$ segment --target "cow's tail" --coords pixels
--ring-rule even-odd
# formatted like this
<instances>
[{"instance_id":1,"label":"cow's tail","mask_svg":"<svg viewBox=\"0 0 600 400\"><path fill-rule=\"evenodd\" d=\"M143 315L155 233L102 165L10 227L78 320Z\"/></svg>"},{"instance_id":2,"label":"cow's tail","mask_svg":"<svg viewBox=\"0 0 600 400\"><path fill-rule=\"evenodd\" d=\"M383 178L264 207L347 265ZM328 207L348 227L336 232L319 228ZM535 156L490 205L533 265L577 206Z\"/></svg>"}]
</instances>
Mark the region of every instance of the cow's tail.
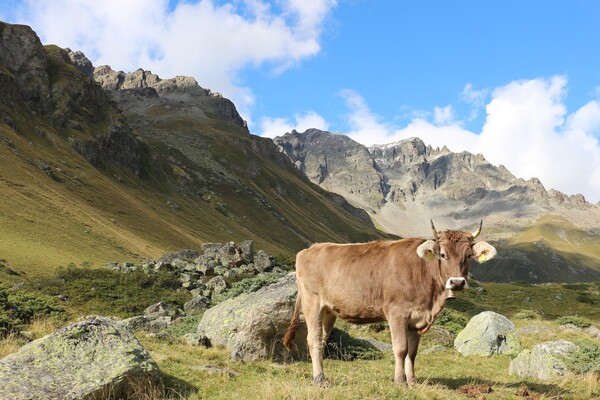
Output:
<instances>
[{"instance_id":1,"label":"cow's tail","mask_svg":"<svg viewBox=\"0 0 600 400\"><path fill-rule=\"evenodd\" d=\"M293 346L292 343L295 338L296 332L300 324L300 312L301 302L300 291L298 291L294 310L292 319L288 328L282 340L283 344L288 351L291 351Z\"/></svg>"}]
</instances>

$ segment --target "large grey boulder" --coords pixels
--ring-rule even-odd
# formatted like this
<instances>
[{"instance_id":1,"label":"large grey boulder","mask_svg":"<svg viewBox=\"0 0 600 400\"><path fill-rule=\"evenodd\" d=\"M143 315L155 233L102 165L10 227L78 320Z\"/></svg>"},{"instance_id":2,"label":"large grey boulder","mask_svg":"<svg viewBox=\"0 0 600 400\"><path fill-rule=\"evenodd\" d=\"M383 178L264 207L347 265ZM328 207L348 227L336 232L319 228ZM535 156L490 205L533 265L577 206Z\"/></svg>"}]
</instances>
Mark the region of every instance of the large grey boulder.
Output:
<instances>
[{"instance_id":1,"label":"large grey boulder","mask_svg":"<svg viewBox=\"0 0 600 400\"><path fill-rule=\"evenodd\" d=\"M471 355L478 356L489 356L495 354L517 354L521 349L521 347L515 326L510 320L503 316L494 312L487 311L479 314L472 318L467 325L457 336L454 342L454 346L462 355L467 356Z\"/></svg>"},{"instance_id":2,"label":"large grey boulder","mask_svg":"<svg viewBox=\"0 0 600 400\"><path fill-rule=\"evenodd\" d=\"M542 380L550 380L562 376L566 373L567 369L564 358L577 351L579 347L570 342L564 340L544 342L534 346L532 350L523 350L515 359L511 360L509 367L509 374L524 377L530 377Z\"/></svg>"},{"instance_id":3,"label":"large grey boulder","mask_svg":"<svg viewBox=\"0 0 600 400\"><path fill-rule=\"evenodd\" d=\"M231 351L232 358L247 361L266 359L282 360L306 357L306 330L305 325L301 325L296 334L297 352L288 353L283 347L281 340L292 318L297 290L295 274L289 274L274 284L264 287L253 293L246 293L225 301L206 311L197 329L198 334L207 336L213 346L224 346Z\"/></svg>"},{"instance_id":4,"label":"large grey boulder","mask_svg":"<svg viewBox=\"0 0 600 400\"><path fill-rule=\"evenodd\" d=\"M9 355L0 360L0 398L13 400L26 399L62 400L104 398L129 398L135 392L140 393L140 388L149 388L160 384L159 370L155 362L134 336L119 321L109 318L98 317L70 325L24 346L15 353Z\"/></svg>"}]
</instances>

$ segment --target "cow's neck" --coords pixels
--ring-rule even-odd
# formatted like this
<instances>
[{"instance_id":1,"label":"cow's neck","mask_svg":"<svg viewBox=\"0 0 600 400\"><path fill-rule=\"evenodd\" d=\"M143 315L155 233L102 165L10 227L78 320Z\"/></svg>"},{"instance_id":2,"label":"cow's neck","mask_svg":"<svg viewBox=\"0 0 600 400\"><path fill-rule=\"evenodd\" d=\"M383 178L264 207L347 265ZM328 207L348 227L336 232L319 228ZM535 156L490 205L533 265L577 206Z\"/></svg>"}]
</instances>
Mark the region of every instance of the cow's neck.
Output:
<instances>
[{"instance_id":1,"label":"cow's neck","mask_svg":"<svg viewBox=\"0 0 600 400\"><path fill-rule=\"evenodd\" d=\"M427 320L427 325L423 328L418 330L418 334L423 334L427 332L433 323L436 317L443 309L445 305L447 292L445 286L445 281L440 274L439 276L435 277L432 287L431 296L431 304L432 304L430 317ZM438 269L439 271L439 264Z\"/></svg>"}]
</instances>

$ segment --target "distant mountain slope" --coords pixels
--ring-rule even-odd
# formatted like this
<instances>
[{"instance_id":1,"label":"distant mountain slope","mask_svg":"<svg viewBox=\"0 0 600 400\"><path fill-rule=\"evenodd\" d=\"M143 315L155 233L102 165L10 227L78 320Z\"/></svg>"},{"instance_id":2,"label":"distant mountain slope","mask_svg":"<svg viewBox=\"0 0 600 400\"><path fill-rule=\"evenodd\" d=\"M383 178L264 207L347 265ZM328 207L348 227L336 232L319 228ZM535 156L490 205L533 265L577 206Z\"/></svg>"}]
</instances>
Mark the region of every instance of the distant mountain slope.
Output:
<instances>
[{"instance_id":1,"label":"distant mountain slope","mask_svg":"<svg viewBox=\"0 0 600 400\"><path fill-rule=\"evenodd\" d=\"M8 260L15 268L34 273L43 273L57 266L87 261L98 265L108 261L153 258L175 249L196 248L203 242L254 239L257 246L273 253L292 253L315 241L362 241L383 236L372 225L366 213L350 205L340 196L326 192L301 175L270 140L250 135L231 101L202 88L191 78L180 77L164 80L140 70L132 74L113 73L120 85L104 89L90 77L91 67L83 56L54 46L43 46L30 27L0 23L0 215L0 259ZM109 67L102 67L107 82L111 81Z\"/></svg>"},{"instance_id":2,"label":"distant mountain slope","mask_svg":"<svg viewBox=\"0 0 600 400\"><path fill-rule=\"evenodd\" d=\"M502 250L497 259L475 270L480 278L496 280L561 281L593 280L600 279L600 259L595 251L588 251L591 243L600 243L600 207L587 203L581 195L569 196L554 190L546 190L538 179L525 180L517 178L504 167L491 165L482 155L474 155L468 152L454 153L446 148L435 149L414 138L386 145L367 148L344 135L311 129L301 133L294 131L273 140L279 147L309 179L327 189L345 196L351 203L368 211L376 225L389 232L403 236L430 236L429 219L433 219L439 229L473 229L479 220L484 219L484 235L487 240L495 240ZM523 233L547 225L544 221L551 215L554 226L561 226L567 236L575 232L585 246L566 241L543 228L538 238L531 240Z\"/></svg>"}]
</instances>

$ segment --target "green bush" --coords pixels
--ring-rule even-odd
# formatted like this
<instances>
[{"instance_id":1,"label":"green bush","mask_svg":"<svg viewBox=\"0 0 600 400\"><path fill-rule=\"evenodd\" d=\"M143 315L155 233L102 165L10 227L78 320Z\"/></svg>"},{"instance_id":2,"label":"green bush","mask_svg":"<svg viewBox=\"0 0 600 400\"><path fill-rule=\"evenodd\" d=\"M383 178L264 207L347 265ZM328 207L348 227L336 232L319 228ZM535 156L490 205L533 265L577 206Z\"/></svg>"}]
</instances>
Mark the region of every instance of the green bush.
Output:
<instances>
[{"instance_id":1,"label":"green bush","mask_svg":"<svg viewBox=\"0 0 600 400\"><path fill-rule=\"evenodd\" d=\"M4 337L12 333L18 333L22 329L24 325L31 323L35 318L46 317L51 317L61 319L65 319L67 314L63 307L57 301L54 297L38 293L22 290L0 289L0 337Z\"/></svg>"},{"instance_id":2,"label":"green bush","mask_svg":"<svg viewBox=\"0 0 600 400\"><path fill-rule=\"evenodd\" d=\"M442 313L438 315L434 323L434 326L439 326L443 328L452 333L457 334L464 329L468 321L461 315L448 309L444 309Z\"/></svg>"},{"instance_id":3,"label":"green bush","mask_svg":"<svg viewBox=\"0 0 600 400\"><path fill-rule=\"evenodd\" d=\"M591 323L583 318L582 318L578 316L562 316L557 319L560 325L564 325L571 324L576 326L580 328L586 328L591 326Z\"/></svg>"},{"instance_id":4,"label":"green bush","mask_svg":"<svg viewBox=\"0 0 600 400\"><path fill-rule=\"evenodd\" d=\"M230 298L236 297L243 293L249 293L254 292L265 286L276 282L289 272L274 273L262 274L233 283L229 289L223 293L214 297L212 302L218 303Z\"/></svg>"},{"instance_id":5,"label":"green bush","mask_svg":"<svg viewBox=\"0 0 600 400\"><path fill-rule=\"evenodd\" d=\"M135 271L128 273L123 273L101 268L97 269L76 266L71 264L67 267L62 267L57 270L55 279L47 280L39 287L42 292L53 295L61 294L67 297L68 304L87 314L114 315L121 317L128 317L142 313L145 308L152 304L162 301L180 307L191 297L187 291L176 291L181 285L175 273L168 271L160 271L156 273L148 274L141 271Z\"/></svg>"},{"instance_id":6,"label":"green bush","mask_svg":"<svg viewBox=\"0 0 600 400\"><path fill-rule=\"evenodd\" d=\"M572 371L580 374L584 374L592 372L595 373L600 373L600 343L587 340L577 341L579 349L570 356L566 358L567 367Z\"/></svg>"},{"instance_id":7,"label":"green bush","mask_svg":"<svg viewBox=\"0 0 600 400\"><path fill-rule=\"evenodd\" d=\"M522 310L517 313L513 315L513 319L531 320L536 319L538 318L538 314L534 311L529 309L525 309L527 310Z\"/></svg>"}]
</instances>

